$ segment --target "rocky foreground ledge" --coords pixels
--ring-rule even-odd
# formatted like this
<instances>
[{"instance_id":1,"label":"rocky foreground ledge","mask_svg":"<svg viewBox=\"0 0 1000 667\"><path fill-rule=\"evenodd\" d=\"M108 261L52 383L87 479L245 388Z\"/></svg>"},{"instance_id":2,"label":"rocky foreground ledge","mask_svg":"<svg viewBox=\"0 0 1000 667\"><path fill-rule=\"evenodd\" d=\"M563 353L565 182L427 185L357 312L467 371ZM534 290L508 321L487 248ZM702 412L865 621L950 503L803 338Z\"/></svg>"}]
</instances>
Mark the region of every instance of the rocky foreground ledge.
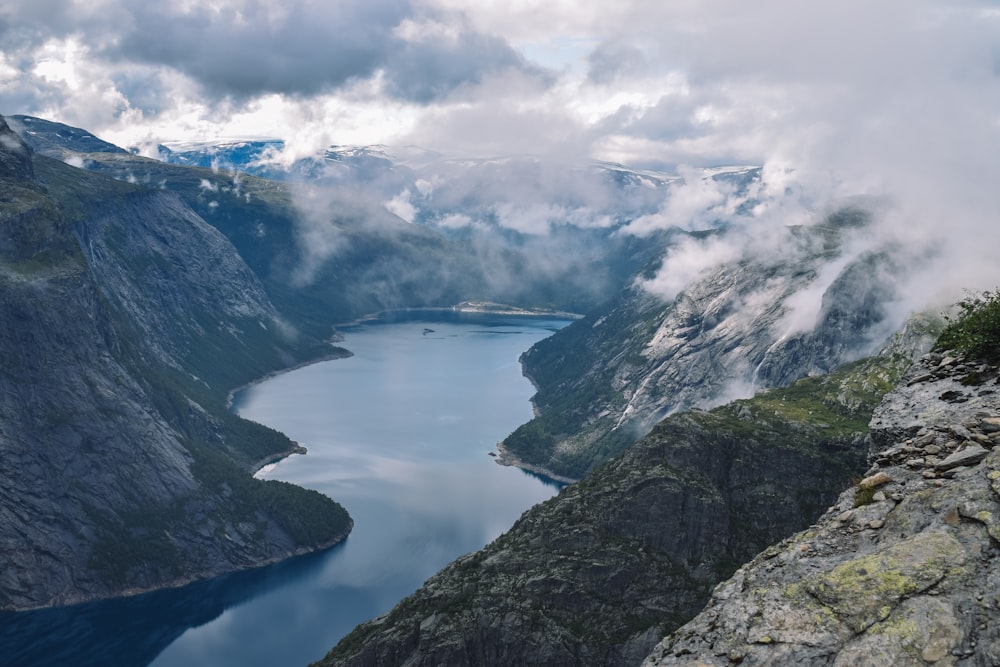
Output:
<instances>
[{"instance_id":1,"label":"rocky foreground ledge","mask_svg":"<svg viewBox=\"0 0 1000 667\"><path fill-rule=\"evenodd\" d=\"M927 354L911 370L904 385L887 396L872 418L872 467L857 485L847 490L815 525L762 552L716 588L705 610L658 645L643 667L675 665L873 665L1000 665L1000 519L1000 399L1000 369L947 354Z\"/></svg>"}]
</instances>

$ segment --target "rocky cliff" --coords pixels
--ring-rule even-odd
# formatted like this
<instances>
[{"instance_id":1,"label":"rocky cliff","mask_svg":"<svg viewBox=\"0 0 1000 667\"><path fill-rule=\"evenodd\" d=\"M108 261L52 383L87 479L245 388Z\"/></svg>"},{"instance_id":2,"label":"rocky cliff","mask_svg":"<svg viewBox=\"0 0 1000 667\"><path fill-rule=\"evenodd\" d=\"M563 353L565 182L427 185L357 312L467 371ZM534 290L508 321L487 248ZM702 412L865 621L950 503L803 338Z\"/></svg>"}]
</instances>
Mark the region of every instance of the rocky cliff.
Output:
<instances>
[{"instance_id":1,"label":"rocky cliff","mask_svg":"<svg viewBox=\"0 0 1000 667\"><path fill-rule=\"evenodd\" d=\"M0 609L20 609L63 604L175 584L274 561L331 544L344 536L351 524L344 510L324 496L288 485L259 482L248 475L254 461L289 451L294 445L280 434L229 415L223 403L229 388L282 365L335 349L290 335L259 284L225 239L173 196L101 177L36 155L0 120L0 357L0 538L6 562L0 577Z\"/></svg>"},{"instance_id":2,"label":"rocky cliff","mask_svg":"<svg viewBox=\"0 0 1000 667\"><path fill-rule=\"evenodd\" d=\"M851 479L866 469L868 422L881 397L892 388L910 363L914 351L930 347L926 324L916 324L878 357L709 411L689 411L666 418L643 439L549 501L529 510L508 532L480 551L458 559L387 615L360 626L333 649L321 664L350 666L468 664L538 665L638 665L665 629L677 626L702 608L713 585L772 542L815 520Z\"/></svg>"},{"instance_id":3,"label":"rocky cliff","mask_svg":"<svg viewBox=\"0 0 1000 667\"><path fill-rule=\"evenodd\" d=\"M670 254L609 304L533 347L521 358L526 372L539 388L534 401L540 415L505 439L502 449L506 461L574 480L631 444L665 416L692 407L711 407L763 388L781 386L805 375L823 373L878 350L898 324L890 315L893 278L907 269L888 248L858 251L854 239L865 236L866 213L847 208L813 226L789 228L775 243L781 249L748 247L737 259L703 271L670 299L647 287L655 272L670 271ZM730 243L723 232L702 236L702 242ZM820 305L816 309L802 308L806 302Z\"/></svg>"},{"instance_id":4,"label":"rocky cliff","mask_svg":"<svg viewBox=\"0 0 1000 667\"><path fill-rule=\"evenodd\" d=\"M942 665L1000 665L1000 629L995 622L1000 599L1000 580L995 563L1000 550L1000 394L1000 367L946 354L928 354L910 372L903 385L884 399L872 418L871 468L813 526L762 552L717 588L705 610L658 646L645 663L646 667L673 665Z\"/></svg>"},{"instance_id":5,"label":"rocky cliff","mask_svg":"<svg viewBox=\"0 0 1000 667\"><path fill-rule=\"evenodd\" d=\"M407 222L386 209L387 199L418 191L414 183L422 178L400 163L360 153L327 156L329 172L320 164L317 173L284 174L285 182L266 180L251 173L280 175L247 156L236 165L244 171L218 168L218 155L208 154L180 165L133 155L78 128L20 115L12 125L37 152L126 182L139 183L176 194L205 221L223 233L260 280L270 299L292 323L316 335L328 335L330 326L381 311L407 307L448 306L464 301L490 301L582 313L616 292L641 267L657 255L666 238L617 235L604 224L580 227L552 212L551 229L528 232L496 227L494 210L503 191L516 202L543 174L521 172L542 168L533 161L504 166L499 174L480 164L487 171L473 179L467 176L473 165L438 176L424 175L444 207ZM585 178L620 194L610 204L621 206L639 200L648 189L639 183L607 185L610 175L598 177L588 172L563 176L567 180ZM458 228L433 223L439 219L465 219L470 226ZM460 180L469 190L447 194ZM505 183L517 173L519 188Z\"/></svg>"}]
</instances>

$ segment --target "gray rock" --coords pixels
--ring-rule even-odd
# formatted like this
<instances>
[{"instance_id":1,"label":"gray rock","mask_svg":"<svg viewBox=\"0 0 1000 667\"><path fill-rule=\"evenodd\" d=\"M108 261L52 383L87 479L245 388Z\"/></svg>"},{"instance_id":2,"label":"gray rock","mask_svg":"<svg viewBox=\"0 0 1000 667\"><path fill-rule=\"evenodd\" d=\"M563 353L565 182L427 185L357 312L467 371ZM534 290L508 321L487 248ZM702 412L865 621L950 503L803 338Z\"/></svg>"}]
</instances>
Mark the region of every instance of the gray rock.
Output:
<instances>
[{"instance_id":1,"label":"gray rock","mask_svg":"<svg viewBox=\"0 0 1000 667\"><path fill-rule=\"evenodd\" d=\"M30 149L20 137L11 130L4 118L0 116L0 178L8 178L20 180L31 179L34 175Z\"/></svg>"},{"instance_id":2,"label":"gray rock","mask_svg":"<svg viewBox=\"0 0 1000 667\"><path fill-rule=\"evenodd\" d=\"M800 377L825 373L858 356L860 345L873 354L886 342L886 304L892 300L890 283L871 279L871 275L903 270L882 253L864 254L848 264L825 290L816 326L810 331L782 337L781 321L790 311L788 299L818 277L836 254L837 236L827 236L829 228L790 230L787 254L765 260L730 263L691 283L671 301L665 301L634 285L625 291L604 311L573 324L522 356L526 373L540 380L535 401L540 416L504 440L504 447L518 460L575 479L627 446L666 415L685 409L716 405L737 390L783 386ZM931 344L925 328L914 326L892 344L922 350ZM590 360L585 367L567 363L567 345L572 345L573 358Z\"/></svg>"},{"instance_id":3,"label":"gray rock","mask_svg":"<svg viewBox=\"0 0 1000 667\"><path fill-rule=\"evenodd\" d=\"M987 417L980 420L980 426L984 432L990 434L1000 432L1000 417Z\"/></svg>"},{"instance_id":4,"label":"gray rock","mask_svg":"<svg viewBox=\"0 0 1000 667\"><path fill-rule=\"evenodd\" d=\"M564 489L557 497L528 511L512 529L485 549L456 561L385 616L359 627L328 654L321 664L343 666L477 664L613 665L637 664L667 630L698 611L712 588L737 563L757 553L768 563L767 545L790 526L807 527L836 497L824 490L846 482L866 467L867 441L855 425L876 406L881 393L850 393L850 388L881 385L872 378L901 378L888 370L895 362L876 358L823 377L809 378L792 387L708 411L685 412L663 420L650 434L585 479ZM885 521L895 504L884 501L854 508L854 490L837 503L836 523L849 533ZM838 541L804 539L794 554L775 552L776 559L822 558ZM890 490L897 476L878 472L861 485ZM819 406L841 406L813 421L787 416L819 414ZM766 632L752 637L752 642L767 643ZM434 617L434 626L420 624Z\"/></svg>"},{"instance_id":5,"label":"gray rock","mask_svg":"<svg viewBox=\"0 0 1000 667\"><path fill-rule=\"evenodd\" d=\"M248 476L251 463L262 454L278 455L293 443L241 422L241 437L234 437L237 420L223 406L228 388L294 360L298 351L279 335L277 312L229 242L171 195L96 176L45 157L35 157L30 171L8 167L30 153L0 139L0 322L0 539L5 561L0 573L0 610L20 610L129 594L269 563L325 545L301 538L283 502L269 508L259 499L260 486ZM338 524L335 533L342 538L350 522L329 502L301 490L295 496ZM214 351L213 364L196 358L201 351ZM224 487L225 480L243 481L242 490Z\"/></svg>"},{"instance_id":6,"label":"gray rock","mask_svg":"<svg viewBox=\"0 0 1000 667\"><path fill-rule=\"evenodd\" d=\"M950 427L951 432L961 440L969 440L973 438L973 435L969 429L964 426L960 424L955 424Z\"/></svg>"},{"instance_id":7,"label":"gray rock","mask_svg":"<svg viewBox=\"0 0 1000 667\"><path fill-rule=\"evenodd\" d=\"M855 493L851 489L810 529L786 540L739 569L733 578L717 587L704 611L657 646L643 666L721 665L716 656L739 655L741 667L786 664L819 665L1000 665L1000 628L995 621L1000 593L1000 573L992 564L1000 534L1000 454L971 443L941 462L949 474L965 467L955 479L923 480L931 471L912 471L898 464L885 470L904 490L896 507L882 517L873 517L868 525L879 530L854 531L838 517ZM881 403L872 422L875 447L941 424L959 423L981 409L996 410L995 396L976 407L965 404L942 404L940 386L954 380L943 376L928 387L904 383ZM816 557L808 546L821 541L828 548Z\"/></svg>"},{"instance_id":8,"label":"gray rock","mask_svg":"<svg viewBox=\"0 0 1000 667\"><path fill-rule=\"evenodd\" d=\"M936 465L935 469L939 471L947 471L959 467L972 465L983 460L990 451L975 443L970 443L964 448L951 454Z\"/></svg>"}]
</instances>

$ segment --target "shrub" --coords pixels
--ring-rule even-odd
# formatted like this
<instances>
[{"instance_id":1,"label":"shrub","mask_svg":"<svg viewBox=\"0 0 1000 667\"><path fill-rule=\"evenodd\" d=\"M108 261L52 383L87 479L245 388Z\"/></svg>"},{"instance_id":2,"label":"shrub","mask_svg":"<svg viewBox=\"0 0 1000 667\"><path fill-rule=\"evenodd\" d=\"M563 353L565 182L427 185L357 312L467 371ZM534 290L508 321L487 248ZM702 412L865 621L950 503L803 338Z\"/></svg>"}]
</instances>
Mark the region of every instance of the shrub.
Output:
<instances>
[{"instance_id":1,"label":"shrub","mask_svg":"<svg viewBox=\"0 0 1000 667\"><path fill-rule=\"evenodd\" d=\"M877 491L877 488L864 488L858 487L854 496L853 507L856 508L868 505L874 502L874 496Z\"/></svg>"},{"instance_id":2,"label":"shrub","mask_svg":"<svg viewBox=\"0 0 1000 667\"><path fill-rule=\"evenodd\" d=\"M948 323L938 340L937 349L953 349L974 357L990 361L1000 361L1000 288L992 292L986 291L981 294L973 294L965 298L958 304L959 312L957 316L944 316Z\"/></svg>"}]
</instances>

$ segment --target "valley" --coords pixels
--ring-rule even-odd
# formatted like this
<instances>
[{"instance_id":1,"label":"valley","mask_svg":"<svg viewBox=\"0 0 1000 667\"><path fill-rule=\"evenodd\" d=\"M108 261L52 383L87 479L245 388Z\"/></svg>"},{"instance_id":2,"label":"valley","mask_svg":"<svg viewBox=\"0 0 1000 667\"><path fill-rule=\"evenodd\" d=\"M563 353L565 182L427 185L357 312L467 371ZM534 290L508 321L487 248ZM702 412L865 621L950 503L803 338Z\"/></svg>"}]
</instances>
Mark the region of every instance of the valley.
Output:
<instances>
[{"instance_id":1,"label":"valley","mask_svg":"<svg viewBox=\"0 0 1000 667\"><path fill-rule=\"evenodd\" d=\"M4 308L9 322L3 364L5 487L1 536L16 555L0 583L0 600L10 613L50 607L58 620L71 605L203 582L311 554L304 585L323 595L353 567L346 554L388 516L352 508L358 489L376 486L377 475L340 486L359 450L330 453L312 443L331 436L296 431L329 408L308 403L335 390L317 387L266 415L241 408L244 396L326 368L353 368L365 346L350 346L351 327L403 326L421 311L438 317L405 330L414 342L482 334L511 341L504 367L530 379L535 396L519 396L524 413L492 431L475 455L491 472L443 474L465 455L452 450L423 467L392 460L404 445L424 446L404 418L403 428L383 437L387 451L355 468L432 482L423 501L479 508L468 524L446 518L385 530L436 555L369 603L351 586L333 587L364 611L307 633L335 646L318 664L641 664L673 632L701 612L715 587L760 553L813 524L869 466L870 419L935 343L947 303L914 300L935 252L922 238L905 242L882 235L877 203L858 197L785 225L764 171L753 167L709 169L681 176L605 163L569 165L524 158L453 160L427 152L338 147L294 165L267 164L268 142L162 148L157 160L116 147L78 128L20 115L2 133ZM478 351L434 361L422 348L406 348L383 375L357 375L340 399L372 434L391 423L388 400L371 399L377 387L403 390L409 365L428 362L429 372L489 365ZM172 645L188 622L168 620L162 639L149 643L135 664L182 664L200 649L196 632ZM247 596L290 603L253 578L220 590L198 623L241 615L229 603ZM691 190L710 190L726 203L701 212L682 227L653 222ZM504 394L447 415L449 424L496 412L515 401ZM529 485L518 505L483 480L495 474ZM570 484L559 491L485 456L495 448L497 461ZM425 379L400 405L420 406L422 393L448 395ZM13 615L3 626L48 628L46 617ZM407 547L381 544L361 558L406 553ZM488 318L515 318L520 328L501 330ZM498 390L488 372L470 383ZM476 400L467 388L450 401ZM372 324L378 312L395 325ZM480 431L455 437L468 445ZM218 659L240 650L229 643Z\"/></svg>"}]
</instances>

